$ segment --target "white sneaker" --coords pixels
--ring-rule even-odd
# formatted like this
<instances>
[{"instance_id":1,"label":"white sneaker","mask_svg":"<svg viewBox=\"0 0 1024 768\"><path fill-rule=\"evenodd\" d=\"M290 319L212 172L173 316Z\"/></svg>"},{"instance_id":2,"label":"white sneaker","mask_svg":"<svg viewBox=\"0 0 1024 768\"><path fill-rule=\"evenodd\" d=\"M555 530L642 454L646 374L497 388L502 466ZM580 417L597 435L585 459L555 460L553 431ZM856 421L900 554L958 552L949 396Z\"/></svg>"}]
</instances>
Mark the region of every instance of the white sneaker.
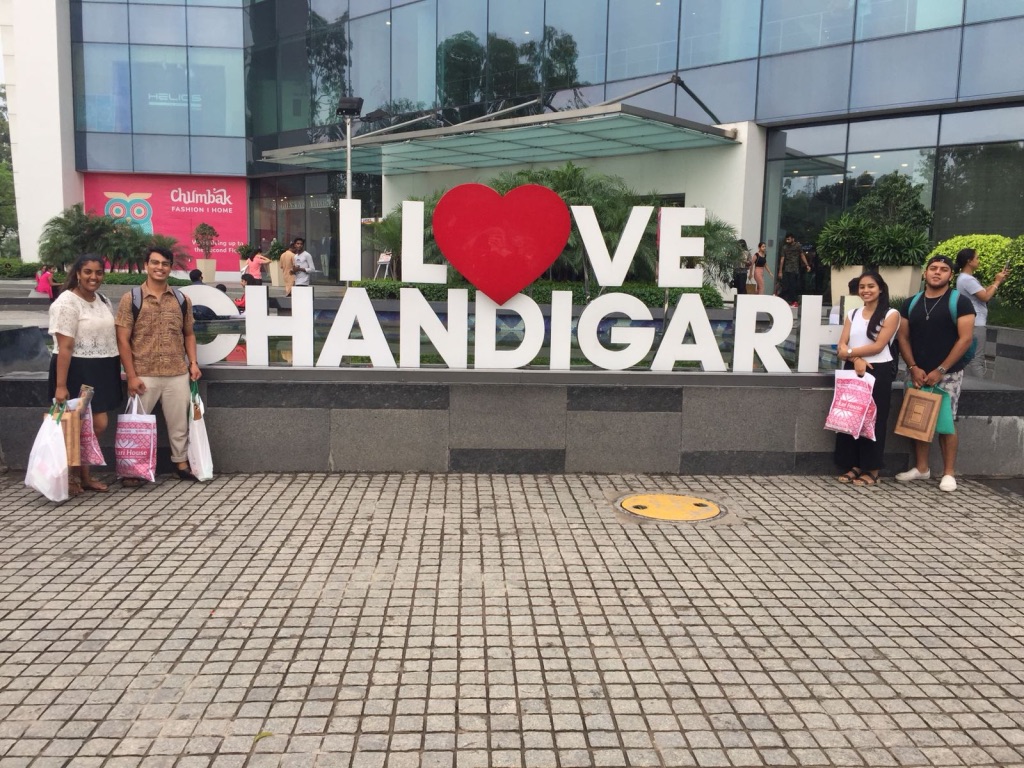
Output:
<instances>
[{"instance_id":1,"label":"white sneaker","mask_svg":"<svg viewBox=\"0 0 1024 768\"><path fill-rule=\"evenodd\" d=\"M957 483L953 475L944 475L941 480L939 486L940 490L948 492L956 491Z\"/></svg>"},{"instance_id":2,"label":"white sneaker","mask_svg":"<svg viewBox=\"0 0 1024 768\"><path fill-rule=\"evenodd\" d=\"M897 473L895 477L898 482L908 482L918 480L928 480L931 476L930 469L923 472L919 471L915 466L904 472Z\"/></svg>"}]
</instances>

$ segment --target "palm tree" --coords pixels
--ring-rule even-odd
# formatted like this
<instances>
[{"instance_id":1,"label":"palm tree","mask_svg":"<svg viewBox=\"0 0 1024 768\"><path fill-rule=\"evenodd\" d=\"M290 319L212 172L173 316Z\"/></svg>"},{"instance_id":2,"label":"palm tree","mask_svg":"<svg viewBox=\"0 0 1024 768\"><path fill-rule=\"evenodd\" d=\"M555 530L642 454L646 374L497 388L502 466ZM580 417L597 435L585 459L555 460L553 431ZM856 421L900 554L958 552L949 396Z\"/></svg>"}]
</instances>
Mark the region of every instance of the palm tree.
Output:
<instances>
[{"instance_id":1,"label":"palm tree","mask_svg":"<svg viewBox=\"0 0 1024 768\"><path fill-rule=\"evenodd\" d=\"M113 236L117 223L110 216L99 216L85 212L83 204L75 204L47 222L40 237L39 254L44 262L56 265L66 265L82 254L91 253L107 256L107 246Z\"/></svg>"}]
</instances>

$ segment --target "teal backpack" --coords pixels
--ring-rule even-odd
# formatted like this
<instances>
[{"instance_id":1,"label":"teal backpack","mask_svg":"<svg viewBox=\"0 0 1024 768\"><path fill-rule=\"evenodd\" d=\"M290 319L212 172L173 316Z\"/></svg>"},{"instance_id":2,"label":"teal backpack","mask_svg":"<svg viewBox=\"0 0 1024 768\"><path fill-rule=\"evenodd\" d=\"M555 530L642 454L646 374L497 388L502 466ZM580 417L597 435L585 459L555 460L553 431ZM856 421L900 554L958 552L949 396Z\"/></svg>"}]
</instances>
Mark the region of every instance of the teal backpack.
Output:
<instances>
[{"instance_id":1,"label":"teal backpack","mask_svg":"<svg viewBox=\"0 0 1024 768\"><path fill-rule=\"evenodd\" d=\"M949 295L949 310L954 325L956 325L958 318L957 306L960 295L957 289L952 289ZM972 337L972 343L961 359L965 365L972 361L977 352L977 339ZM922 298L924 291L920 291L910 299L908 306L907 312L908 318L918 301Z\"/></svg>"}]
</instances>

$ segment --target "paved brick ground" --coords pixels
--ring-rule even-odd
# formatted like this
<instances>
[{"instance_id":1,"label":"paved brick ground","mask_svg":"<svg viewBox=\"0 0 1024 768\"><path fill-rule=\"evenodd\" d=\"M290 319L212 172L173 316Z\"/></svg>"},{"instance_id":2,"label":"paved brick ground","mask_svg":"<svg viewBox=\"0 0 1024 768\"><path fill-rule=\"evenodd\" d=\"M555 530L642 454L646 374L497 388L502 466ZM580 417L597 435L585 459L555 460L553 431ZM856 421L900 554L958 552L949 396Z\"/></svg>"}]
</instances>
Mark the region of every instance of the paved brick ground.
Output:
<instances>
[{"instance_id":1,"label":"paved brick ground","mask_svg":"<svg viewBox=\"0 0 1024 768\"><path fill-rule=\"evenodd\" d=\"M49 506L8 475L0 487L0 767L101 766L117 767L442 766L1019 766L1024 765L1024 504L969 481L955 494L941 494L934 483L852 490L825 478L693 478L630 476L388 475L230 476L201 487L173 481ZM615 511L614 499L641 490L679 491L709 497L727 507L723 518L695 525L642 522Z\"/></svg>"}]
</instances>

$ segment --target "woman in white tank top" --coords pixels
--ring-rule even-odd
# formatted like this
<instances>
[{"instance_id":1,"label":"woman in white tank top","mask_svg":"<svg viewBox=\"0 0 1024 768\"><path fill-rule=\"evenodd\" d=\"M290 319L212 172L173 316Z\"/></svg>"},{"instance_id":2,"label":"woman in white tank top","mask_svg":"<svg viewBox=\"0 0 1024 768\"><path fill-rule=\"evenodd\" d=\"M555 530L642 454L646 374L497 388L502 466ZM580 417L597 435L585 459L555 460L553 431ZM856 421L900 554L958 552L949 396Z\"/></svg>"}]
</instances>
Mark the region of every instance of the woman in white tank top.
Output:
<instances>
[{"instance_id":1,"label":"woman in white tank top","mask_svg":"<svg viewBox=\"0 0 1024 768\"><path fill-rule=\"evenodd\" d=\"M838 478L839 482L863 486L873 486L879 484L879 474L884 464L885 432L888 419L892 385L895 374L894 360L890 345L899 327L900 317L897 310L890 308L888 286L876 271L867 271L857 280L858 293L864 305L847 313L837 350L846 370L855 370L860 377L869 372L876 378L872 394L877 410L874 441L837 433L835 453L835 461L843 472Z\"/></svg>"}]
</instances>

